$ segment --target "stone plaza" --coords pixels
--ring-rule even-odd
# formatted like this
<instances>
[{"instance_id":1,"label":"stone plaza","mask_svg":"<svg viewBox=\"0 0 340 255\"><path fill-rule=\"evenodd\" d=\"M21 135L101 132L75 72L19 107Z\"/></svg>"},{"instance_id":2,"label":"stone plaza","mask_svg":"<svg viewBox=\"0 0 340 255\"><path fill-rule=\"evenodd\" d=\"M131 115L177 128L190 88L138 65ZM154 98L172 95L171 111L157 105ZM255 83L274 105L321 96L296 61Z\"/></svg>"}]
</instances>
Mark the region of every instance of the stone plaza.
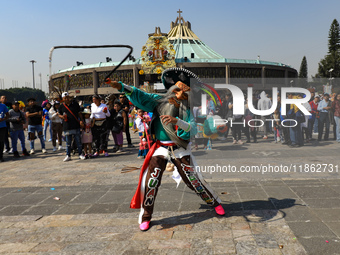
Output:
<instances>
[{"instance_id":1,"label":"stone plaza","mask_svg":"<svg viewBox=\"0 0 340 255\"><path fill-rule=\"evenodd\" d=\"M37 153L28 158L12 159L12 155L6 154L4 163L0 165L1 178L0 183L0 254L7 254L264 254L338 254L340 249L340 183L339 174L335 171L274 173L232 173L224 172L202 173L207 181L219 195L226 213L224 217L216 216L215 212L181 182L177 188L170 172L165 172L155 205L155 211L150 230L144 233L139 230L137 219L139 211L130 209L129 204L137 185L140 171L120 172L124 166L140 166L143 161L137 158L138 148L127 149L122 153L86 160L80 160L75 156L71 162L63 162L64 152L53 153L48 142L48 154L42 154L36 141ZM314 141L301 148L294 148L274 143L272 138L255 144L234 145L229 141L214 141L212 150L206 151L202 149L194 152L198 165L230 164L236 167L266 164L278 165L305 164L328 164L339 165L339 144L334 141ZM137 134L133 134L133 143L137 145L138 139ZM114 144L110 140L109 147Z\"/></svg>"}]
</instances>

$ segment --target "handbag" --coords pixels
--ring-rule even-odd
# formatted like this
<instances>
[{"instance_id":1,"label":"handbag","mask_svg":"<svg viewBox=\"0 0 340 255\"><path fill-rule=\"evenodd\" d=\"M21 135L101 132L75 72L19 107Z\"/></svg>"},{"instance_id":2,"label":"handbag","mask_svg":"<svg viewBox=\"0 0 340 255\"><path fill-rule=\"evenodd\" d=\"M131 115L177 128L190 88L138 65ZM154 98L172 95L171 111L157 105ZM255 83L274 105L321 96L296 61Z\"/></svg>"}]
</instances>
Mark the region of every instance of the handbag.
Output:
<instances>
[{"instance_id":1,"label":"handbag","mask_svg":"<svg viewBox=\"0 0 340 255\"><path fill-rule=\"evenodd\" d=\"M102 126L103 124L106 120L95 120L95 123L93 123L97 126Z\"/></svg>"}]
</instances>

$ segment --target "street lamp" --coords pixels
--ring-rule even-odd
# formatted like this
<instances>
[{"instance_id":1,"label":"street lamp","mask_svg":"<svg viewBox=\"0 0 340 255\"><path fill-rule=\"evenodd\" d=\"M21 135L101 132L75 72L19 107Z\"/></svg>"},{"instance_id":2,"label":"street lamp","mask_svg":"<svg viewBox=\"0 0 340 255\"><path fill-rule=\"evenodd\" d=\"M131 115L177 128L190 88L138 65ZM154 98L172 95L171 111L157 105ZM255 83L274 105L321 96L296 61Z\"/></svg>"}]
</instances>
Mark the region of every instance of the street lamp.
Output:
<instances>
[{"instance_id":1,"label":"street lamp","mask_svg":"<svg viewBox=\"0 0 340 255\"><path fill-rule=\"evenodd\" d=\"M335 69L331 68L329 71L330 75L329 82L330 80L329 85L331 85L332 75L332 71Z\"/></svg>"},{"instance_id":2,"label":"street lamp","mask_svg":"<svg viewBox=\"0 0 340 255\"><path fill-rule=\"evenodd\" d=\"M29 61L32 63L32 67L33 79L33 89L35 89L35 84L34 71L34 63L36 63L36 61L34 60Z\"/></svg>"}]
</instances>

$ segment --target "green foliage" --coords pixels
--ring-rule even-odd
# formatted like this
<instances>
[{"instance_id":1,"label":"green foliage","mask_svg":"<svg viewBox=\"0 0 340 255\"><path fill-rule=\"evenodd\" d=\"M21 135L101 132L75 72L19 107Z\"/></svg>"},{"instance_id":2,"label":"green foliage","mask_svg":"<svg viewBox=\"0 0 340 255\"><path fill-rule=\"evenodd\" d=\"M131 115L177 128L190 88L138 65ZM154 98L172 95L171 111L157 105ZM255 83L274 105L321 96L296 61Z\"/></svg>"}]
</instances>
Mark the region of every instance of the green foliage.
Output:
<instances>
[{"instance_id":1,"label":"green foliage","mask_svg":"<svg viewBox=\"0 0 340 255\"><path fill-rule=\"evenodd\" d=\"M27 99L31 97L35 98L37 101L37 103L41 103L42 101L46 100L46 96L44 92L42 90L29 88L25 87L26 88L13 88L2 90L0 90L0 96L4 95L7 96L7 101L10 102L18 101L22 101L26 104L27 103Z\"/></svg>"},{"instance_id":2,"label":"green foliage","mask_svg":"<svg viewBox=\"0 0 340 255\"><path fill-rule=\"evenodd\" d=\"M329 33L329 39L328 46L329 50L328 53L338 52L340 48L340 32L338 20L334 19L331 25L331 27Z\"/></svg>"},{"instance_id":3,"label":"green foliage","mask_svg":"<svg viewBox=\"0 0 340 255\"><path fill-rule=\"evenodd\" d=\"M301 63L300 67L299 76L298 74L299 79L298 80L298 84L299 86L304 88L308 87L308 79L307 81L308 75L308 69L306 56L304 56Z\"/></svg>"},{"instance_id":4,"label":"green foliage","mask_svg":"<svg viewBox=\"0 0 340 255\"><path fill-rule=\"evenodd\" d=\"M299 76L297 77L302 78L307 78L308 76L308 69L306 56L304 56L301 63L300 67Z\"/></svg>"},{"instance_id":5,"label":"green foliage","mask_svg":"<svg viewBox=\"0 0 340 255\"><path fill-rule=\"evenodd\" d=\"M326 78L330 78L330 75L335 78L339 78L340 76L340 29L338 21L334 19L331 25L329 32L328 50L328 54L322 59L321 60L318 65L318 72L315 77ZM336 81L332 81L332 85L336 83ZM330 73L329 71L330 69L334 70Z\"/></svg>"},{"instance_id":6,"label":"green foliage","mask_svg":"<svg viewBox=\"0 0 340 255\"><path fill-rule=\"evenodd\" d=\"M328 78L330 77L330 73L329 70L332 69L333 69L332 74L331 72L332 77L340 77L340 56L339 52L334 52L331 54L326 55L324 59L321 60L318 65L319 65L318 70L318 76L321 77Z\"/></svg>"}]
</instances>

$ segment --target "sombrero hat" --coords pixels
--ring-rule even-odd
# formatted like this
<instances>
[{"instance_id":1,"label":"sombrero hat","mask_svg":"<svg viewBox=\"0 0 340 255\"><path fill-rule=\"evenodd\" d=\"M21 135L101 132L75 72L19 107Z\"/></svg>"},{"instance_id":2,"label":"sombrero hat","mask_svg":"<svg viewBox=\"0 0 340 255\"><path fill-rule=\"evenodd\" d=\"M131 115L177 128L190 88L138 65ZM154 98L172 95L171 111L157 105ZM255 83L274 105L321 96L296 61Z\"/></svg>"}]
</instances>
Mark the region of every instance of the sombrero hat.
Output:
<instances>
[{"instance_id":1,"label":"sombrero hat","mask_svg":"<svg viewBox=\"0 0 340 255\"><path fill-rule=\"evenodd\" d=\"M176 68L170 68L163 71L161 78L162 82L164 85L166 89L168 89L179 81L183 82L184 83L188 86L193 85L193 83L198 83L196 84L202 83L198 76L192 72L186 69L182 68Z\"/></svg>"}]
</instances>

